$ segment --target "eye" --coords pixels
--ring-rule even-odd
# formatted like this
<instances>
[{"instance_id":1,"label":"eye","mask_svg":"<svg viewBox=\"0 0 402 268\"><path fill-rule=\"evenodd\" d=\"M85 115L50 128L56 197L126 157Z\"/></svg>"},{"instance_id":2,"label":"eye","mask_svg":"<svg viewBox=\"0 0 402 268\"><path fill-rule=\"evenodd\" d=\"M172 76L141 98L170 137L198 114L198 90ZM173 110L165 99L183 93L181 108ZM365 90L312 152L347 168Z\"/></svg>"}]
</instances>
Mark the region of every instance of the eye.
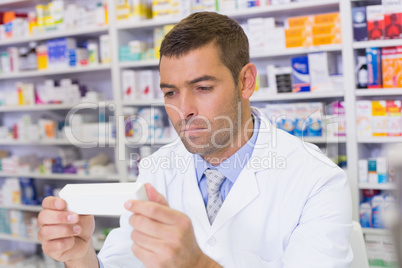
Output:
<instances>
[{"instance_id":1,"label":"eye","mask_svg":"<svg viewBox=\"0 0 402 268\"><path fill-rule=\"evenodd\" d=\"M171 97L176 93L173 91L168 91L170 92L166 92L164 95L164 97Z\"/></svg>"},{"instance_id":2,"label":"eye","mask_svg":"<svg viewBox=\"0 0 402 268\"><path fill-rule=\"evenodd\" d=\"M212 90L212 87L198 87L199 90L204 91Z\"/></svg>"}]
</instances>

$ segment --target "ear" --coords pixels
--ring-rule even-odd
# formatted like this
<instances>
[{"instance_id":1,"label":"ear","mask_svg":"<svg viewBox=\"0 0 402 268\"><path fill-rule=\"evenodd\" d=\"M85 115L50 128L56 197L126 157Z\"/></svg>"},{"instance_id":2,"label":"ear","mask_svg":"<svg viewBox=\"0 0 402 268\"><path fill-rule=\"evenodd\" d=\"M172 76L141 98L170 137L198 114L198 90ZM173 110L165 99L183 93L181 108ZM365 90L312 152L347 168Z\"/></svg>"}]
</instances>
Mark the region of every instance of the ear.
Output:
<instances>
[{"instance_id":1,"label":"ear","mask_svg":"<svg viewBox=\"0 0 402 268\"><path fill-rule=\"evenodd\" d=\"M240 73L240 79L239 83L241 90L241 95L243 99L249 99L254 92L256 83L257 72L256 67L253 63L247 63L242 69Z\"/></svg>"}]
</instances>

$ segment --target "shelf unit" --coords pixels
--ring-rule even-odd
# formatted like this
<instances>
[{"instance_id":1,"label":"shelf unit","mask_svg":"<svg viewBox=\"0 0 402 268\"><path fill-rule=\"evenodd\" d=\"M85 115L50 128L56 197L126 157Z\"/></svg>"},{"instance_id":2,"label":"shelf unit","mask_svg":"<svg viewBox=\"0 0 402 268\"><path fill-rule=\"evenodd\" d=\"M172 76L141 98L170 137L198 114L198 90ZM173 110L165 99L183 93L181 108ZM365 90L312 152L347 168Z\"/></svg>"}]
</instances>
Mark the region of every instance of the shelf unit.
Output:
<instances>
[{"instance_id":1,"label":"shelf unit","mask_svg":"<svg viewBox=\"0 0 402 268\"><path fill-rule=\"evenodd\" d=\"M387 190L396 190L397 186L396 184L392 183L375 183L377 184L371 183L359 183L359 189L370 189Z\"/></svg>"},{"instance_id":2,"label":"shelf unit","mask_svg":"<svg viewBox=\"0 0 402 268\"><path fill-rule=\"evenodd\" d=\"M382 236L387 235L387 236L391 235L390 231L386 229L367 228L362 228L364 234L376 235L380 235Z\"/></svg>"},{"instance_id":3,"label":"shelf unit","mask_svg":"<svg viewBox=\"0 0 402 268\"><path fill-rule=\"evenodd\" d=\"M42 209L42 207L37 205L0 205L0 209L9 209L25 211L36 212L40 212Z\"/></svg>"},{"instance_id":4,"label":"shelf unit","mask_svg":"<svg viewBox=\"0 0 402 268\"><path fill-rule=\"evenodd\" d=\"M277 94L273 94L263 98L256 97L251 100L257 102L312 100L327 100L343 98L346 106L347 130L347 136L334 140L326 140L322 138L304 138L305 141L316 143L345 143L348 162L347 172L352 194L354 220L358 220L359 188L364 187L381 187L377 186L358 184L358 153L359 145L365 143L378 143L381 139L357 139L356 132L356 113L355 109L356 97L395 95L402 95L402 93L392 89L376 90L351 90L356 88L354 73L354 50L374 46L378 47L399 45L402 40L390 40L374 42L353 42L351 18L351 1L345 0L316 0L308 2L298 2L276 6L270 6L262 8L253 8L227 13L227 15L239 20L256 17L281 17L340 11L342 18L341 26L343 43L339 45L289 49L265 53L251 54L252 61L257 60L261 61L279 57L285 58L290 56L324 51L331 52L338 52L342 54L344 81L344 91ZM145 31L168 24L176 24L180 19L174 18L133 22L120 22L115 19L116 13L114 0L108 0L109 14L109 25L105 27L72 31L66 31L62 33L50 33L25 39L0 41L0 47L66 36L75 36L98 35L106 32L110 35L113 63L62 70L52 70L4 74L0 75L0 82L8 80L34 78L45 76L70 75L88 72L110 72L111 77L113 98L110 102L116 104L115 117L122 115L123 107L134 106L164 106L161 100L153 100L123 101L121 90L121 73L123 69L157 68L160 60L149 60L129 62L118 62L118 47L124 44L121 36L130 35L134 37L136 32ZM95 176L68 174L40 174L34 173L0 174L0 177L15 176L54 180L87 181L118 181L123 182L135 180L135 177L127 175L127 164L124 158L128 149L124 146L116 146L114 149L115 161L118 173L110 176ZM0 112L4 113L24 111L70 110L71 105L55 105L24 107L0 107ZM8 5L20 7L29 4L30 0L22 0L10 1L0 1L0 8ZM48 143L28 143L39 147L45 145L70 145L62 142ZM116 135L118 139L124 139L124 128L116 128ZM380 142L402 142L401 138L393 140L387 137ZM24 145L17 142L12 143L4 142L3 145ZM15 239L9 236L0 236L0 239ZM157 143L162 145L170 141L162 140ZM386 186L392 188L390 184Z\"/></svg>"},{"instance_id":5,"label":"shelf unit","mask_svg":"<svg viewBox=\"0 0 402 268\"><path fill-rule=\"evenodd\" d=\"M376 97L387 96L402 96L402 88L388 88L384 89L355 89L356 96L360 96L367 97L372 96Z\"/></svg>"},{"instance_id":6,"label":"shelf unit","mask_svg":"<svg viewBox=\"0 0 402 268\"><path fill-rule=\"evenodd\" d=\"M32 243L36 244L40 244L40 242L36 239L32 238L18 237L7 234L4 234L0 233L0 240L7 240L21 242Z\"/></svg>"},{"instance_id":7,"label":"shelf unit","mask_svg":"<svg viewBox=\"0 0 402 268\"><path fill-rule=\"evenodd\" d=\"M358 139L358 143L364 144L372 144L376 143L380 144L389 143L402 143L402 137L391 137L386 136L382 137L359 137Z\"/></svg>"},{"instance_id":8,"label":"shelf unit","mask_svg":"<svg viewBox=\"0 0 402 268\"><path fill-rule=\"evenodd\" d=\"M375 40L358 42L354 42L353 44L353 48L356 49L361 49L373 47L381 47L400 46L401 44L401 40L399 39L394 39L390 40Z\"/></svg>"}]
</instances>

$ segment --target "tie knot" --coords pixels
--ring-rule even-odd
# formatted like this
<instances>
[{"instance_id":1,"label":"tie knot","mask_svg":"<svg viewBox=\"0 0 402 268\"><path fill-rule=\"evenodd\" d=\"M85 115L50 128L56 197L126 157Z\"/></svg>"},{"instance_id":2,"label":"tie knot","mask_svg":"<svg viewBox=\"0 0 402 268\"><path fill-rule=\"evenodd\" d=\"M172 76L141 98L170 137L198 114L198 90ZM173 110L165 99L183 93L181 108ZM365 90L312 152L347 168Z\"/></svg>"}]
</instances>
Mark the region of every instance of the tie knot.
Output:
<instances>
[{"instance_id":1,"label":"tie knot","mask_svg":"<svg viewBox=\"0 0 402 268\"><path fill-rule=\"evenodd\" d=\"M207 182L208 192L209 194L213 194L219 192L220 187L224 180L225 180L225 176L217 170L215 169L206 169L204 173L206 177Z\"/></svg>"}]
</instances>

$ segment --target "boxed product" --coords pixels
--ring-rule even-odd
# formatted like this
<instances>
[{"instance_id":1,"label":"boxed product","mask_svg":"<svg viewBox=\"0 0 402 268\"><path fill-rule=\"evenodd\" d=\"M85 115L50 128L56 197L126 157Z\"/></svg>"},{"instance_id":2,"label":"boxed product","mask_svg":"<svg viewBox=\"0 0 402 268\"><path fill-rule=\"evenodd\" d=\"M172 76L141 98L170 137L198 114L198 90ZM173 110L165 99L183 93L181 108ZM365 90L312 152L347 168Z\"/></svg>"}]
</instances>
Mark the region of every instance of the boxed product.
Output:
<instances>
[{"instance_id":1,"label":"boxed product","mask_svg":"<svg viewBox=\"0 0 402 268\"><path fill-rule=\"evenodd\" d=\"M341 28L339 24L334 24L330 23L332 24L322 24L314 25L312 28L312 32L313 36L322 35L331 35L340 34L341 32Z\"/></svg>"},{"instance_id":2,"label":"boxed product","mask_svg":"<svg viewBox=\"0 0 402 268\"><path fill-rule=\"evenodd\" d=\"M313 40L311 36L307 37L303 37L291 38L286 38L286 48L304 47L311 46L313 45Z\"/></svg>"},{"instance_id":3,"label":"boxed product","mask_svg":"<svg viewBox=\"0 0 402 268\"><path fill-rule=\"evenodd\" d=\"M389 39L402 38L402 0L382 0L382 3L384 7L384 24L385 22L384 35L385 39Z\"/></svg>"},{"instance_id":4,"label":"boxed product","mask_svg":"<svg viewBox=\"0 0 402 268\"><path fill-rule=\"evenodd\" d=\"M397 52L396 47L385 47L381 49L382 67L382 86L385 88L394 88L398 86L397 83Z\"/></svg>"},{"instance_id":5,"label":"boxed product","mask_svg":"<svg viewBox=\"0 0 402 268\"><path fill-rule=\"evenodd\" d=\"M387 114L386 101L372 101L372 132L373 136L387 136L388 130L387 125L387 121L388 117Z\"/></svg>"},{"instance_id":6,"label":"boxed product","mask_svg":"<svg viewBox=\"0 0 402 268\"><path fill-rule=\"evenodd\" d=\"M334 55L326 52L320 52L318 53L312 53L308 54L308 61L310 77L311 91L319 90L322 91L327 91L334 90L334 88L330 75L336 73L336 62L334 58Z\"/></svg>"},{"instance_id":7,"label":"boxed product","mask_svg":"<svg viewBox=\"0 0 402 268\"><path fill-rule=\"evenodd\" d=\"M363 228L371 228L372 226L372 208L370 203L369 202L365 202L360 204L360 223Z\"/></svg>"},{"instance_id":8,"label":"boxed product","mask_svg":"<svg viewBox=\"0 0 402 268\"><path fill-rule=\"evenodd\" d=\"M368 181L368 160L366 159L359 159L358 163L359 175L359 183L367 183Z\"/></svg>"},{"instance_id":9,"label":"boxed product","mask_svg":"<svg viewBox=\"0 0 402 268\"><path fill-rule=\"evenodd\" d=\"M364 137L362 136L368 137L372 136L371 121L372 123L372 102L368 100L360 100L356 102L357 108L356 112L357 120L357 135L360 137Z\"/></svg>"},{"instance_id":10,"label":"boxed product","mask_svg":"<svg viewBox=\"0 0 402 268\"><path fill-rule=\"evenodd\" d=\"M286 19L287 28L300 27L309 27L313 26L314 22L314 16L302 16L300 17L290 17Z\"/></svg>"},{"instance_id":11,"label":"boxed product","mask_svg":"<svg viewBox=\"0 0 402 268\"><path fill-rule=\"evenodd\" d=\"M402 46L399 46L397 47L396 48L397 53L396 58L396 81L397 87L401 88L402 86Z\"/></svg>"},{"instance_id":12,"label":"boxed product","mask_svg":"<svg viewBox=\"0 0 402 268\"><path fill-rule=\"evenodd\" d=\"M368 76L368 88L381 88L382 86L382 81L381 60L381 48L367 48L366 51L367 62Z\"/></svg>"},{"instance_id":13,"label":"boxed product","mask_svg":"<svg viewBox=\"0 0 402 268\"><path fill-rule=\"evenodd\" d=\"M367 19L367 27L368 39L371 40L376 40L383 39L384 37L384 6L382 5L372 5L366 7Z\"/></svg>"},{"instance_id":14,"label":"boxed product","mask_svg":"<svg viewBox=\"0 0 402 268\"><path fill-rule=\"evenodd\" d=\"M387 101L386 102L386 106L388 118L387 123L387 130L388 136L401 136L402 127L401 118L401 102L400 100L396 100L392 101L393 100L389 100Z\"/></svg>"},{"instance_id":15,"label":"boxed product","mask_svg":"<svg viewBox=\"0 0 402 268\"><path fill-rule=\"evenodd\" d=\"M325 34L321 35L313 36L313 45L316 46L334 44L340 44L342 41L342 37L341 33L337 33L335 34Z\"/></svg>"},{"instance_id":16,"label":"boxed product","mask_svg":"<svg viewBox=\"0 0 402 268\"><path fill-rule=\"evenodd\" d=\"M282 107L284 117L282 121L282 125L281 129L282 129L291 134L294 135L295 131L296 123L296 110L294 105L292 104L283 104Z\"/></svg>"},{"instance_id":17,"label":"boxed product","mask_svg":"<svg viewBox=\"0 0 402 268\"><path fill-rule=\"evenodd\" d=\"M137 72L137 90L140 99L145 99L150 100L155 99L155 94L158 87L157 80L157 73L151 70L142 70Z\"/></svg>"},{"instance_id":18,"label":"boxed product","mask_svg":"<svg viewBox=\"0 0 402 268\"><path fill-rule=\"evenodd\" d=\"M378 183L387 183L388 181L388 168L387 159L384 157L379 157L376 159L377 167Z\"/></svg>"},{"instance_id":19,"label":"boxed product","mask_svg":"<svg viewBox=\"0 0 402 268\"><path fill-rule=\"evenodd\" d=\"M322 119L323 107L323 103L319 102L311 102L313 103L309 103L309 109L310 109L308 117L306 122L307 126L307 135L311 137L321 137L322 135Z\"/></svg>"},{"instance_id":20,"label":"boxed product","mask_svg":"<svg viewBox=\"0 0 402 268\"><path fill-rule=\"evenodd\" d=\"M332 13L318 14L314 16L314 24L340 24L340 16L339 12L334 12L336 13Z\"/></svg>"},{"instance_id":21,"label":"boxed product","mask_svg":"<svg viewBox=\"0 0 402 268\"><path fill-rule=\"evenodd\" d=\"M344 102L337 101L332 104L332 114L336 116L338 125L338 129L337 130L334 134L336 135L334 136L346 136L346 125L345 110L345 106Z\"/></svg>"},{"instance_id":22,"label":"boxed product","mask_svg":"<svg viewBox=\"0 0 402 268\"><path fill-rule=\"evenodd\" d=\"M136 89L137 89L136 82L137 82L136 77L136 71L132 70L123 70L122 73L122 86L123 96L123 100L134 100L138 99L138 95Z\"/></svg>"},{"instance_id":23,"label":"boxed product","mask_svg":"<svg viewBox=\"0 0 402 268\"><path fill-rule=\"evenodd\" d=\"M299 57L295 57L291 59L292 65L292 76L293 92L305 92L310 91L310 79L309 70L308 57L306 56L303 56Z\"/></svg>"},{"instance_id":24,"label":"boxed product","mask_svg":"<svg viewBox=\"0 0 402 268\"><path fill-rule=\"evenodd\" d=\"M307 103L297 103L296 106L296 119L295 136L299 137L303 137L307 136L307 129L306 120L309 115L310 110L309 108L309 104Z\"/></svg>"},{"instance_id":25,"label":"boxed product","mask_svg":"<svg viewBox=\"0 0 402 268\"><path fill-rule=\"evenodd\" d=\"M359 41L367 41L368 39L367 26L366 9L365 5L361 7L353 7L352 10L352 15L353 31L354 41L358 42Z\"/></svg>"}]
</instances>

